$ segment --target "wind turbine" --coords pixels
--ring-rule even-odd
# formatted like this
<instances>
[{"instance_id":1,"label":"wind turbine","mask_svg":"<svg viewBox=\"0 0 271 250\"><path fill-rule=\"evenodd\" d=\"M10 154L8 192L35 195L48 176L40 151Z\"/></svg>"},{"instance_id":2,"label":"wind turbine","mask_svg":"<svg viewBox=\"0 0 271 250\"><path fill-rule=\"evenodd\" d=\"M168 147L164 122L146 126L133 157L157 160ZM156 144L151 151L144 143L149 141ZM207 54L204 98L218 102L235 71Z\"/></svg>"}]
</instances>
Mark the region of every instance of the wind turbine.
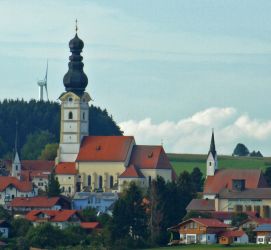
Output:
<instances>
[{"instance_id":1,"label":"wind turbine","mask_svg":"<svg viewBox=\"0 0 271 250\"><path fill-rule=\"evenodd\" d=\"M39 87L39 100L42 101L44 100L43 95L43 87L45 87L47 97L47 101L49 101L48 94L47 83L48 67L48 61L47 59L47 64L45 78L43 80L39 80L37 83Z\"/></svg>"}]
</instances>

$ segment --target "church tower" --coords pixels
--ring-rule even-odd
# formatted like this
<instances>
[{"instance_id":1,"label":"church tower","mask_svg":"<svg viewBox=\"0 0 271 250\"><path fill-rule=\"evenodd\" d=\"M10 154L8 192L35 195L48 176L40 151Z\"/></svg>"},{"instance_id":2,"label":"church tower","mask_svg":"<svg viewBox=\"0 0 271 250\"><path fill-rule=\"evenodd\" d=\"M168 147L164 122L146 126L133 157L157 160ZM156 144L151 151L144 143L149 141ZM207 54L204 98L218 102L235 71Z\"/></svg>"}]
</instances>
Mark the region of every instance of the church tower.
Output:
<instances>
[{"instance_id":1,"label":"church tower","mask_svg":"<svg viewBox=\"0 0 271 250\"><path fill-rule=\"evenodd\" d=\"M64 76L63 81L66 91L59 98L61 102L61 117L60 140L58 155L56 162L73 162L76 160L80 147L81 140L84 136L88 136L89 132L89 102L91 99L88 93L84 92L89 80L83 70L83 57L80 55L84 46L83 41L77 36L77 26L76 28L76 33L74 38L69 43L69 47L72 54L69 58L68 71Z\"/></svg>"},{"instance_id":2,"label":"church tower","mask_svg":"<svg viewBox=\"0 0 271 250\"><path fill-rule=\"evenodd\" d=\"M214 131L212 131L212 134L210 148L208 153L206 171L206 175L209 176L214 176L215 172L218 168L217 154L215 146Z\"/></svg>"},{"instance_id":3,"label":"church tower","mask_svg":"<svg viewBox=\"0 0 271 250\"><path fill-rule=\"evenodd\" d=\"M11 174L12 176L17 178L20 179L21 171L21 164L17 148L18 129L18 124L16 120L16 127L15 144L15 155L12 163L12 167Z\"/></svg>"}]
</instances>

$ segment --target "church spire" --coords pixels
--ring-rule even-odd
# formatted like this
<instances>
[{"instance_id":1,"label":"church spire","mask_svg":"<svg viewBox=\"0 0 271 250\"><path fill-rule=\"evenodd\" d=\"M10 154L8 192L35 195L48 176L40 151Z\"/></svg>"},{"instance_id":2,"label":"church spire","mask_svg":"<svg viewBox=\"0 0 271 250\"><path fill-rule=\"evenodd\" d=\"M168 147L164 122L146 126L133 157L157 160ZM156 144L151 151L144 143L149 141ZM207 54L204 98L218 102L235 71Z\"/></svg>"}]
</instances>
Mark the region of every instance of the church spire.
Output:
<instances>
[{"instance_id":1,"label":"church spire","mask_svg":"<svg viewBox=\"0 0 271 250\"><path fill-rule=\"evenodd\" d=\"M213 157L217 156L216 155L215 138L214 140L214 129L212 129L212 134L210 146L209 153L212 153Z\"/></svg>"},{"instance_id":2,"label":"church spire","mask_svg":"<svg viewBox=\"0 0 271 250\"><path fill-rule=\"evenodd\" d=\"M63 81L66 91L70 91L80 95L83 94L88 83L88 79L86 75L83 70L84 65L82 61L83 57L80 55L84 46L84 42L79 38L77 34L78 28L77 19L76 21L76 27L75 29L76 33L74 38L70 40L69 45L70 50L72 54L69 58L70 61L68 65L69 68L67 73L64 76Z\"/></svg>"}]
</instances>

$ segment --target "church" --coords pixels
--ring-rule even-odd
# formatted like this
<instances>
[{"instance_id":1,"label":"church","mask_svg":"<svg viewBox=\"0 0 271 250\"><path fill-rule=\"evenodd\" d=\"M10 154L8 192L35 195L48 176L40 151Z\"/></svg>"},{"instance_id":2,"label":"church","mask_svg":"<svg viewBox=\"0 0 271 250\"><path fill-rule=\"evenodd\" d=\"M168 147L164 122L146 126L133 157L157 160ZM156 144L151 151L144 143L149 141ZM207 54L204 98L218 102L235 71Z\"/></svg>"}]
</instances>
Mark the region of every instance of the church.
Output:
<instances>
[{"instance_id":1,"label":"church","mask_svg":"<svg viewBox=\"0 0 271 250\"><path fill-rule=\"evenodd\" d=\"M83 58L81 55L84 45L83 41L79 38L76 31L75 37L69 43L69 48L71 53L68 72L64 76L63 80L65 92L60 95L59 99L61 102L60 140L59 147L56 159L55 174L65 195L72 196L75 192L86 191L92 191L121 192L131 181L135 182L142 187L148 187L152 180L161 175L167 181L172 181L175 177L175 173L162 146L137 145L134 136L93 136L89 135L89 123L91 123L91 117L89 117L89 103L92 99L85 90L88 84L88 79L83 70Z\"/></svg>"}]
</instances>

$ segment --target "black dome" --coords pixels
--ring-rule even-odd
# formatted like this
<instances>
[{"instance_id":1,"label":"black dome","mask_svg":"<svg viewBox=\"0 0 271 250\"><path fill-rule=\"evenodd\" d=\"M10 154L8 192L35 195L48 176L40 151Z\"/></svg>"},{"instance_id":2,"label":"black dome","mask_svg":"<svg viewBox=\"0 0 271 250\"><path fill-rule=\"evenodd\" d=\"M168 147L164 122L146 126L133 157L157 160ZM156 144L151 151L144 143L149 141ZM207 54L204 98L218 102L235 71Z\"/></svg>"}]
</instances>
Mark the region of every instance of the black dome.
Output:
<instances>
[{"instance_id":1,"label":"black dome","mask_svg":"<svg viewBox=\"0 0 271 250\"><path fill-rule=\"evenodd\" d=\"M80 94L84 92L86 87L88 83L88 79L86 75L83 71L83 65L84 67L83 61L82 63L83 57L79 54L81 53L84 46L84 44L82 40L78 37L76 32L76 34L74 38L70 40L69 44L70 50L72 54L69 58L70 60L69 65L68 63L69 68L68 72L64 75L63 81L66 91L71 91Z\"/></svg>"}]
</instances>

